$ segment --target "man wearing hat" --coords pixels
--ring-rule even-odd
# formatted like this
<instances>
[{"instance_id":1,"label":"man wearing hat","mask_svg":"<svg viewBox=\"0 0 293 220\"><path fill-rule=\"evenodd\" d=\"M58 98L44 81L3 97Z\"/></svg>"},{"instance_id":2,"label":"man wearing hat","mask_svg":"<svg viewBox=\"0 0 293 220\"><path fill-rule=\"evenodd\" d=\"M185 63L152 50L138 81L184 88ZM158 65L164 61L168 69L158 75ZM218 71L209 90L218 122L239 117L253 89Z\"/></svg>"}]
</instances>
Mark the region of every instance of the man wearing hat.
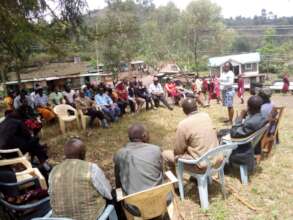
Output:
<instances>
[{"instance_id":1,"label":"man wearing hat","mask_svg":"<svg viewBox=\"0 0 293 220\"><path fill-rule=\"evenodd\" d=\"M149 87L149 93L151 94L153 101L154 99L155 107L159 107L160 100L169 110L173 110L173 109L169 104L165 98L164 93L164 91L160 83L159 82L157 77L154 77L153 82Z\"/></svg>"}]
</instances>

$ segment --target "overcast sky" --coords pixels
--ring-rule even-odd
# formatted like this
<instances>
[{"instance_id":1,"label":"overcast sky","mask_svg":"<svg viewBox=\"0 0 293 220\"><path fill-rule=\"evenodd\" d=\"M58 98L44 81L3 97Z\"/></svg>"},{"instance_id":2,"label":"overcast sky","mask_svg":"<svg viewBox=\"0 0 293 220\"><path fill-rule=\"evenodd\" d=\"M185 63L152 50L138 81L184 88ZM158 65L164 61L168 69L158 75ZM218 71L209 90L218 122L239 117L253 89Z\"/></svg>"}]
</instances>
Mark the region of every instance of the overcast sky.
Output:
<instances>
[{"instance_id":1,"label":"overcast sky","mask_svg":"<svg viewBox=\"0 0 293 220\"><path fill-rule=\"evenodd\" d=\"M252 17L255 15L260 15L260 12L263 8L267 10L267 12L271 11L278 16L293 16L293 0L212 0L212 2L216 3L221 6L222 10L222 15L225 17L235 17L240 15L247 17ZM105 4L103 0L87 0L90 9L99 9L104 8ZM171 0L173 2L181 9L183 9L193 0ZM156 6L166 5L170 0L154 0Z\"/></svg>"}]
</instances>

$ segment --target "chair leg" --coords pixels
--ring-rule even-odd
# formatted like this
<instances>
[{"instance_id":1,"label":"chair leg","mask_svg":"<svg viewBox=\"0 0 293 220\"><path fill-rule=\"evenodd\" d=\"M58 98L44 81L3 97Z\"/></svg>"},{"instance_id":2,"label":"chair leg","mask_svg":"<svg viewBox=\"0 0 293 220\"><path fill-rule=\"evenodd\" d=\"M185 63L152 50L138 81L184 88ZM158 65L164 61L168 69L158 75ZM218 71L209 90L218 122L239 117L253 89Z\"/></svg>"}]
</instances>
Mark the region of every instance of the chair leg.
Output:
<instances>
[{"instance_id":1,"label":"chair leg","mask_svg":"<svg viewBox=\"0 0 293 220\"><path fill-rule=\"evenodd\" d=\"M208 177L208 184L211 185L213 181L212 176L208 176L207 179Z\"/></svg>"},{"instance_id":2,"label":"chair leg","mask_svg":"<svg viewBox=\"0 0 293 220\"><path fill-rule=\"evenodd\" d=\"M87 125L87 121L86 117L82 116L81 117L81 122L83 131L84 129L85 131L87 126L85 125Z\"/></svg>"},{"instance_id":3,"label":"chair leg","mask_svg":"<svg viewBox=\"0 0 293 220\"><path fill-rule=\"evenodd\" d=\"M60 119L59 121L60 127L60 131L61 129L62 134L65 134L65 121L64 121Z\"/></svg>"},{"instance_id":4,"label":"chair leg","mask_svg":"<svg viewBox=\"0 0 293 220\"><path fill-rule=\"evenodd\" d=\"M113 209L109 216L109 220L118 220L118 217L116 212L115 209Z\"/></svg>"},{"instance_id":5,"label":"chair leg","mask_svg":"<svg viewBox=\"0 0 293 220\"><path fill-rule=\"evenodd\" d=\"M178 181L179 191L181 200L184 200L184 192L183 177L184 166L183 163L177 162L176 165L176 170Z\"/></svg>"},{"instance_id":6,"label":"chair leg","mask_svg":"<svg viewBox=\"0 0 293 220\"><path fill-rule=\"evenodd\" d=\"M243 185L247 185L248 183L248 169L246 165L240 165L240 173L241 181Z\"/></svg>"},{"instance_id":7,"label":"chair leg","mask_svg":"<svg viewBox=\"0 0 293 220\"><path fill-rule=\"evenodd\" d=\"M223 168L219 170L219 178L221 186L221 189L224 199L226 199L226 195L227 195L225 187L224 172L224 166Z\"/></svg>"},{"instance_id":8,"label":"chair leg","mask_svg":"<svg viewBox=\"0 0 293 220\"><path fill-rule=\"evenodd\" d=\"M207 181L208 183L207 177L199 177L197 178L198 184L198 189L200 198L201 208L206 209L207 209L209 205L208 198L208 185Z\"/></svg>"},{"instance_id":9,"label":"chair leg","mask_svg":"<svg viewBox=\"0 0 293 220\"><path fill-rule=\"evenodd\" d=\"M80 122L78 116L76 119L78 129L80 129Z\"/></svg>"}]
</instances>

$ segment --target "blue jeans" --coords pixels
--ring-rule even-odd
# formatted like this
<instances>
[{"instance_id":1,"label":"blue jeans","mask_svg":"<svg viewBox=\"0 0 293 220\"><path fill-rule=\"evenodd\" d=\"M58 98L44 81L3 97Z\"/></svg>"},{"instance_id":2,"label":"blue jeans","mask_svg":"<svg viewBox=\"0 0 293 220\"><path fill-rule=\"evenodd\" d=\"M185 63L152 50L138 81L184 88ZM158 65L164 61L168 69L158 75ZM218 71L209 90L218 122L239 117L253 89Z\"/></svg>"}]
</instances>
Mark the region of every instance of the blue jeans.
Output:
<instances>
[{"instance_id":1,"label":"blue jeans","mask_svg":"<svg viewBox=\"0 0 293 220\"><path fill-rule=\"evenodd\" d=\"M102 107L102 109L103 113L110 117L110 118L112 122L117 121L120 114L121 113L120 110L118 106L115 106L111 107Z\"/></svg>"}]
</instances>

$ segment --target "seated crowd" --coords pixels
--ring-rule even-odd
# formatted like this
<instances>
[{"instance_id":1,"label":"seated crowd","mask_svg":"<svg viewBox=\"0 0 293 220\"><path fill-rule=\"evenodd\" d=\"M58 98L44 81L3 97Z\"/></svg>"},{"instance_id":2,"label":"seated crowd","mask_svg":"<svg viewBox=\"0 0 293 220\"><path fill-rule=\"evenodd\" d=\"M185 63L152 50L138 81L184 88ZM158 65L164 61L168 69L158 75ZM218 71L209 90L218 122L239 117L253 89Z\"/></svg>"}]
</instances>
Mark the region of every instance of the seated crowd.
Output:
<instances>
[{"instance_id":1,"label":"seated crowd","mask_svg":"<svg viewBox=\"0 0 293 220\"><path fill-rule=\"evenodd\" d=\"M28 152L39 160L43 173L50 173L48 182L49 188L50 202L54 217L67 217L75 219L96 219L100 216L107 204L113 204L120 218L123 219L123 213L121 209L121 205L116 202L112 187L101 169L96 164L85 161L86 147L80 138L71 138L64 146L64 161L52 169L47 162L46 146L40 144L37 134L41 128L41 119L50 122L56 119L51 107L64 102L80 110L90 117L90 126L94 125L93 120L97 117L102 123L103 127L108 127L108 123L117 121L125 113L128 105L132 113L139 111L146 102L146 109L157 108L161 101L169 110L173 109L166 100L163 88L156 77L153 82L148 89L139 81L135 80L129 83L125 79L111 88L101 84L95 88L88 84L84 86L78 93L68 87L62 92L55 88L47 97L40 86L33 95L28 95L25 91L21 91L14 99L12 108L6 112L6 118L0 125L0 149L19 148L24 153ZM191 159L197 159L211 149L220 145L216 129L209 115L199 110L197 106L198 99L194 96L185 98L181 103L182 109L187 116L178 124L173 149L161 151L160 147L150 143L150 135L147 128L142 123L136 123L130 126L128 130L129 142L116 153L113 159L116 188L121 188L126 196L156 186L161 185L164 181L164 162L175 174L175 163L178 158ZM228 131L234 138L246 137L264 126L267 122L273 106L270 101L271 92L263 88L258 95L252 95L247 102L247 110L243 110L236 120L234 125ZM251 172L255 167L255 154L261 153L258 146L255 150L249 145L243 145L234 150L230 157L230 162L248 165ZM168 81L165 87L168 95L174 98L175 103L179 103L180 93L173 82ZM135 206L125 205L125 209L134 216L140 216L140 212ZM206 164L202 163L198 166L186 167L198 173L206 169ZM223 157L213 158L214 166L222 161ZM170 195L166 202L169 206L174 196Z\"/></svg>"}]
</instances>

